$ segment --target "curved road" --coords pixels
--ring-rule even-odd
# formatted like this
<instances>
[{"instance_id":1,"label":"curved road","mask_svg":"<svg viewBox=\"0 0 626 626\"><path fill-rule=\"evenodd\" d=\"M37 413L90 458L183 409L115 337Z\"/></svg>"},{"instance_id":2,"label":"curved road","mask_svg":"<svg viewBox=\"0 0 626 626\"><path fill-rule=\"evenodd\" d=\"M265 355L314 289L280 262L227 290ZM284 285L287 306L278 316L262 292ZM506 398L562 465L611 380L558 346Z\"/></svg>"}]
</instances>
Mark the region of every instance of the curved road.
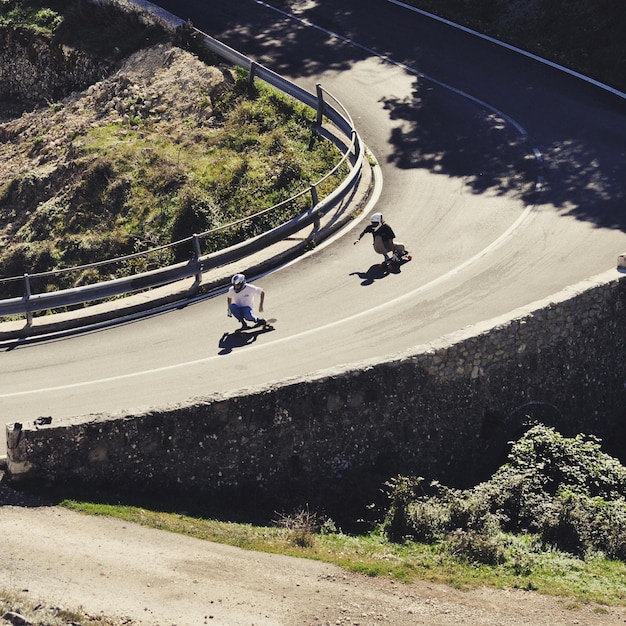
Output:
<instances>
[{"instance_id":1,"label":"curved road","mask_svg":"<svg viewBox=\"0 0 626 626\"><path fill-rule=\"evenodd\" d=\"M381 167L382 188L375 204L414 256L398 273L382 277L373 266L379 261L366 238L356 247L352 243L364 222L306 257L257 280L266 289L266 317L277 317L276 330L247 345L225 350L219 344L224 332L236 326L227 316L224 295L137 322L67 338L5 347L0 355L0 423L33 419L41 415L61 417L99 412L135 411L145 407L183 402L193 397L232 392L292 377L307 376L408 351L475 324L482 323L551 295L576 282L614 269L617 256L626 250L626 100L590 83L407 8L382 0L348 0L338 6L328 0L265 3L252 0L200 2L191 1L158 3L208 33L312 90L318 81L350 109L360 133Z\"/></svg>"}]
</instances>

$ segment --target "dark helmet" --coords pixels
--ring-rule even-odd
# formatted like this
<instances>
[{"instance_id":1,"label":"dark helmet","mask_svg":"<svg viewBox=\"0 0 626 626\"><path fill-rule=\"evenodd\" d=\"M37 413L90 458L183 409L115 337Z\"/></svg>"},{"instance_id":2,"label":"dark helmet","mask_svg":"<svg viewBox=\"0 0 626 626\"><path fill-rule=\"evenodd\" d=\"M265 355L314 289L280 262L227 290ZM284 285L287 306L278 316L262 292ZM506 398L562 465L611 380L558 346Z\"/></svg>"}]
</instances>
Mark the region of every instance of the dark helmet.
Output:
<instances>
[{"instance_id":1,"label":"dark helmet","mask_svg":"<svg viewBox=\"0 0 626 626\"><path fill-rule=\"evenodd\" d=\"M246 280L245 275L241 274L236 274L232 277L231 282L234 288L235 292L238 292L242 290L246 284Z\"/></svg>"}]
</instances>

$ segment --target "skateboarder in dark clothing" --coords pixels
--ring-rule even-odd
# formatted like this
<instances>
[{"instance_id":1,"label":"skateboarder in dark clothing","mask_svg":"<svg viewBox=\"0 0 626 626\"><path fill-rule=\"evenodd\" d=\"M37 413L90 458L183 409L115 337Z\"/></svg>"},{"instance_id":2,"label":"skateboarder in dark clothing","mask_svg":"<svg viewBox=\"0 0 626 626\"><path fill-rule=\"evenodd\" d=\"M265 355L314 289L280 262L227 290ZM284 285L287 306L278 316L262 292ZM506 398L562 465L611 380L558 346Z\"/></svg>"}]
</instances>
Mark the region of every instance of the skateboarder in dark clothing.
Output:
<instances>
[{"instance_id":1,"label":"skateboarder in dark clothing","mask_svg":"<svg viewBox=\"0 0 626 626\"><path fill-rule=\"evenodd\" d=\"M373 237L373 247L376 252L383 255L384 259L384 264L388 264L392 261L399 261L409 254L403 244L395 241L395 234L392 228L384 221L381 213L374 213L370 219L370 223L360 234L358 238L354 243L357 244L366 233L371 233Z\"/></svg>"}]
</instances>

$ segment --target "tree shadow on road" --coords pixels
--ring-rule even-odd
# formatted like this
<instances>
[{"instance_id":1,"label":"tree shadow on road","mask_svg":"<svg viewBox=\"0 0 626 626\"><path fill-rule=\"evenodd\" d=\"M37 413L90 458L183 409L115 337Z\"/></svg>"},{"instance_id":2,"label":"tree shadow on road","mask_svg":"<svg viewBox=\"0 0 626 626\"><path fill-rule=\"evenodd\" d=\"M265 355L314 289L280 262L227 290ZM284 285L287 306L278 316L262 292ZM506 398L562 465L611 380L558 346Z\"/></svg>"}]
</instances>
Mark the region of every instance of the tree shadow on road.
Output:
<instances>
[{"instance_id":1,"label":"tree shadow on road","mask_svg":"<svg viewBox=\"0 0 626 626\"><path fill-rule=\"evenodd\" d=\"M431 39L409 40L405 31L388 49L379 49L380 38L371 37L371 16L347 7L334 7L331 15L315 2L308 3L297 11L298 19L287 18L292 5L279 1L273 4L286 13L267 11L254 12L254 21L210 11L206 20L211 34L256 58L282 75L317 76L321 71L347 72L360 62L372 57L375 51L383 58L394 59L407 67L414 78L413 94L405 98L390 96L381 102L395 124L388 141L393 151L388 162L401 169L424 169L432 173L459 179L474 194L488 193L519 198L525 205L539 204L598 227L626 231L626 169L626 132L624 128L624 104L622 100L605 94L610 100L599 112L598 122L581 131L570 123L559 125L558 112L541 110L543 100L531 73L528 79L511 76L505 85L492 84L481 74L479 66L471 66L476 78L485 81L494 94L503 89L504 113L515 115L508 109L523 106L518 101L528 102L526 109L538 108L538 113L527 115L535 127L529 137L508 120L461 93L437 84L417 72L430 72L436 80L441 66L426 49L438 44ZM563 113L581 103L580 115L594 112L603 93L594 94L592 101L586 102L575 84L570 94L562 100ZM564 87L556 85L550 98L558 100ZM464 90L464 84L453 82L453 86ZM480 61L481 53L467 61ZM429 31L424 29L422 36L427 38Z\"/></svg>"},{"instance_id":2,"label":"tree shadow on road","mask_svg":"<svg viewBox=\"0 0 626 626\"><path fill-rule=\"evenodd\" d=\"M422 168L434 173L460 179L473 194L488 193L518 198L526 205L534 204L551 205L563 216L571 216L603 228L626 230L626 213L622 210L626 202L626 171L624 167L625 147L619 148L620 136L607 136L598 145L595 137L559 137L556 132L550 146L539 146L539 153L531 142L536 140L523 134L509 121L469 100L458 97L429 83L426 79L419 78L415 81L412 96L403 99L391 97L384 100L383 105L392 120L398 122L389 140L394 150L387 161L402 169Z\"/></svg>"},{"instance_id":3,"label":"tree shadow on road","mask_svg":"<svg viewBox=\"0 0 626 626\"><path fill-rule=\"evenodd\" d=\"M503 118L471 101L431 84L426 79L417 78L411 96L404 98L390 97L383 100L384 108L396 124L390 138L393 151L387 161L402 169L426 169L433 173L461 179L473 194L491 193L520 197L526 204L536 199L535 184L540 173L527 139Z\"/></svg>"}]
</instances>

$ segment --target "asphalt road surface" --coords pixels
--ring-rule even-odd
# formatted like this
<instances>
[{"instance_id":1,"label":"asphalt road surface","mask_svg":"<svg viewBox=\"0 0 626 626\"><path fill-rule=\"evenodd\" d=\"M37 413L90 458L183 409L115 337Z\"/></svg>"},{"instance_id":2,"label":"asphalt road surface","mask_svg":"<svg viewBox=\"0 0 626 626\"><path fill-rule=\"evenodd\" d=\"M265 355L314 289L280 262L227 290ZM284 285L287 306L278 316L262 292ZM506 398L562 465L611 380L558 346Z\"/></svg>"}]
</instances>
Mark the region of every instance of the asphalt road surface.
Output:
<instances>
[{"instance_id":1,"label":"asphalt road surface","mask_svg":"<svg viewBox=\"0 0 626 626\"><path fill-rule=\"evenodd\" d=\"M369 238L352 245L366 221L356 221L350 230L313 253L255 281L267 291L265 317L276 318L276 331L259 335L254 342L224 351L219 340L237 324L227 317L224 295L136 322L65 338L3 347L0 356L0 423L33 419L44 414L59 417L101 412L133 411L149 406L173 404L216 393L232 393L288 378L309 376L417 349L443 337L510 313L593 276L614 271L617 256L626 251L626 100L591 83L409 9L383 0L314 1L263 3L252 0L200 2L160 1L160 5L206 32L313 91L319 82L347 107L379 167L382 184L366 214L380 210L414 257L396 273L381 275Z\"/></svg>"}]
</instances>

